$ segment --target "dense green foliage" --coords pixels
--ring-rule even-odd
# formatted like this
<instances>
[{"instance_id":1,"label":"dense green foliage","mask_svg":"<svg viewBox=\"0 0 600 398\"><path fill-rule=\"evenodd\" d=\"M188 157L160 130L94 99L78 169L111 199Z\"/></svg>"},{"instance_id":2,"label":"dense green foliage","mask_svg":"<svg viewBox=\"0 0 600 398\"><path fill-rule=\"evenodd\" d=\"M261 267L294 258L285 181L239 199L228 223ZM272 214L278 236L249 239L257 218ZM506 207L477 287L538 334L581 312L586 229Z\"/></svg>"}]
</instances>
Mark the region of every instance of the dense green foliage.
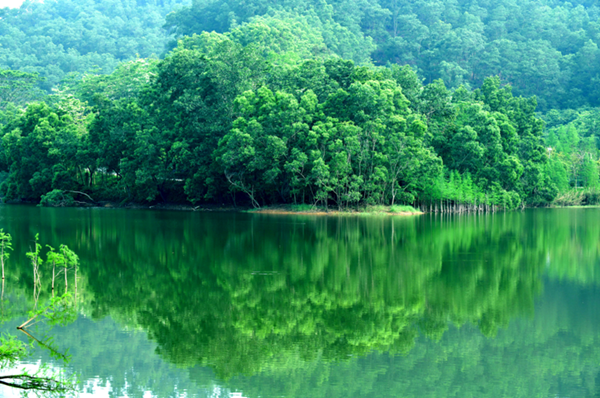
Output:
<instances>
[{"instance_id":1,"label":"dense green foliage","mask_svg":"<svg viewBox=\"0 0 600 398\"><path fill-rule=\"evenodd\" d=\"M2 139L0 155L0 190L6 199L32 201L57 207L102 202L210 202L258 206L283 203L344 207L409 203L430 211L459 211L559 204L594 204L600 202L596 109L552 110L544 115L548 130L535 112L539 103L541 110L595 106L597 6L554 1L510 3L387 1L195 1L187 7L185 1L92 1L73 3L63 0L48 3L26 2L19 10L2 9L0 33L8 42L0 50L0 124ZM171 52L163 54L167 33L173 37ZM59 88L45 98L39 88Z\"/></svg>"},{"instance_id":2,"label":"dense green foliage","mask_svg":"<svg viewBox=\"0 0 600 398\"><path fill-rule=\"evenodd\" d=\"M518 95L537 95L541 109L562 108L575 108L585 105L600 106L598 72L600 9L595 2L583 0L570 1L554 0L531 1L443 0L354 0L298 1L253 0L249 1L210 0L199 1L168 16L166 25L178 36L209 31L225 32L236 28L240 24L272 17L294 19L310 25L324 40L326 52L319 48L314 54L331 53L362 63L391 64L409 64L415 66L428 84L441 77L451 88L463 84L478 88L487 76L500 75L503 82L511 84Z\"/></svg>"},{"instance_id":3,"label":"dense green foliage","mask_svg":"<svg viewBox=\"0 0 600 398\"><path fill-rule=\"evenodd\" d=\"M441 77L451 89L463 84L478 88L488 76L501 75L503 83L511 83L517 95L536 96L542 110L598 105L598 33L600 9L595 3L581 0L568 2L557 0L529 1L474 1L370 0L284 1L264 0L238 1L212 0L191 2L184 0L145 0L81 1L62 0L49 2L26 1L20 9L1 9L0 36L4 45L0 48L0 68L36 72L46 80L41 85L46 89L52 88L70 72L112 71L120 61L163 54L167 42L183 36L215 31L219 33L234 32L249 23L255 24L253 32L239 36L245 45L275 32L280 40L291 35L299 40L289 48L307 44L296 56L324 57L335 55L361 63L413 65L428 84Z\"/></svg>"},{"instance_id":4,"label":"dense green foliage","mask_svg":"<svg viewBox=\"0 0 600 398\"><path fill-rule=\"evenodd\" d=\"M598 75L600 9L597 4L587 1L484 1L365 0L360 2L344 0L312 1L196 1L190 6L168 15L167 25L177 37L212 30L223 32L239 29L239 24L258 23L268 30L269 20L286 18L308 24L322 37L325 48L313 46L312 57L321 57L333 54L365 64L408 64L413 66L428 84L442 78L448 87L481 87L486 77L498 75L503 85L510 84L517 95L536 96L540 110L563 109L576 109L583 106L599 106ZM599 204L598 154L593 141L599 142L596 134L590 136L589 127L577 130L580 137L575 145L578 149L554 147L561 132L550 133L547 147L553 148L545 173L561 193L554 204ZM585 111L588 122L596 119L597 111ZM544 197L554 196L546 190Z\"/></svg>"},{"instance_id":5,"label":"dense green foliage","mask_svg":"<svg viewBox=\"0 0 600 398\"><path fill-rule=\"evenodd\" d=\"M233 34L205 34L186 39L162 61L131 61L109 76L86 76L69 94L57 94L49 103L33 104L4 127L4 162L9 174L1 189L8 199L38 200L52 191L53 199L67 192L86 192L95 198L146 202L177 200L246 201L257 207L269 203L303 203L349 207L360 204L420 203L432 206L448 203L511 208L549 203L556 194L556 187L545 175L547 155L542 143L543 124L535 115L535 99L514 98L509 88L502 88L498 79L487 79L482 89L472 92L463 88L451 92L440 81L424 86L410 67L366 68L341 59L303 60L286 55L277 42L264 37L265 47L244 46L240 38L253 29L251 24Z\"/></svg>"},{"instance_id":6,"label":"dense green foliage","mask_svg":"<svg viewBox=\"0 0 600 398\"><path fill-rule=\"evenodd\" d=\"M225 203L258 206L285 203L343 208L406 203L434 212L600 203L599 55L600 8L592 1L535 1L309 0L200 0L190 3L180 0L27 1L19 10L0 9L0 193L5 199L59 206L121 202ZM268 217L245 215L188 219L175 231L166 221L177 216L138 215L150 233L123 234L133 227L124 217L110 223L90 212L78 217L85 227L72 229L57 214L28 209L50 219L49 243L57 247L64 239L88 260L80 279L78 302L85 314L98 320L110 315L129 328L145 331L154 343L138 342L146 354L152 348L169 363L188 369L190 378L210 392L214 381L208 366L227 384L252 396L343 396L399 391L406 396L536 396L595 396L600 341L596 316L578 304L566 311L558 288L556 300L540 311L533 306L542 289L542 277L596 286L599 228L581 214L548 221L544 212L509 215L490 226L487 218L444 219L445 228L430 228L425 220L296 219L297 225L285 229ZM14 255L9 258L7 283L13 290L43 300L50 298L50 279L38 276L68 268L65 256L76 262L70 251L46 249L35 243L32 259L44 251L42 271ZM130 353L109 383L129 395L144 395L141 387L174 370L145 357L152 368L140 366L133 346L118 347ZM118 349L106 340L75 349L89 354L75 365L91 374L106 349ZM15 232L16 252L24 252L34 231L6 228ZM12 340L3 340L0 355L14 353L22 348ZM530 326L512 320L535 312L541 320ZM566 333L564 318L578 327Z\"/></svg>"},{"instance_id":7,"label":"dense green foliage","mask_svg":"<svg viewBox=\"0 0 600 398\"><path fill-rule=\"evenodd\" d=\"M147 57L163 53L167 39L162 27L165 15L177 6L186 4L186 0L84 0L38 1L28 0L18 9L0 8L0 69L10 69L39 74L44 80L40 86L49 91L70 73L82 73L94 70L103 73L111 72L120 62L138 57Z\"/></svg>"},{"instance_id":8,"label":"dense green foliage","mask_svg":"<svg viewBox=\"0 0 600 398\"><path fill-rule=\"evenodd\" d=\"M565 111L561 112L555 111L549 112L545 117L548 127L545 140L550 152L547 171L549 176L556 184L560 192L554 203L560 205L595 205L600 204L600 183L598 175L600 136L598 122L600 114L597 109L583 109L578 112L572 111Z\"/></svg>"}]
</instances>

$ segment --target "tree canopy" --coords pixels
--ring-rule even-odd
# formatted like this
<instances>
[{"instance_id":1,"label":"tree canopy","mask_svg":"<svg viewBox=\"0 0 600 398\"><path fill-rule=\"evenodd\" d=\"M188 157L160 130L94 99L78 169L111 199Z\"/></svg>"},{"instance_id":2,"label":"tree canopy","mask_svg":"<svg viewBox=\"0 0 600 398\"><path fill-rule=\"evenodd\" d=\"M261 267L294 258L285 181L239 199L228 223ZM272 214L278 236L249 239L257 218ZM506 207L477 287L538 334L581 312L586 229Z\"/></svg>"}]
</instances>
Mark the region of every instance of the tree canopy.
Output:
<instances>
[{"instance_id":1,"label":"tree canopy","mask_svg":"<svg viewBox=\"0 0 600 398\"><path fill-rule=\"evenodd\" d=\"M516 97L494 77L487 80L482 88L473 92L463 87L451 92L440 79L424 86L410 67L363 67L337 57L303 59L290 47L293 36L279 40L279 30L261 30L265 25L257 22L227 34L205 33L180 40L179 46L162 61L130 61L108 76L87 76L68 92L56 94L50 102L31 105L4 127L3 151L8 176L1 188L8 199L39 200L52 190L86 191L99 197L144 202L187 200L193 203L209 200L248 203L257 206L280 203L302 203L343 208L361 205L426 204L430 207L443 201L475 206L492 205L504 208L550 203L558 190L546 173L547 153L542 141L543 123L535 114L536 100ZM263 40L245 40L247 34L260 34Z\"/></svg>"},{"instance_id":2,"label":"tree canopy","mask_svg":"<svg viewBox=\"0 0 600 398\"><path fill-rule=\"evenodd\" d=\"M45 79L39 85L49 91L70 74L80 74L93 71L109 73L122 61L143 57L157 56L163 53L168 39L162 27L166 15L176 7L189 4L186 0L67 0L43 2L32 0L26 0L20 8L13 9L7 8L0 9L0 69L18 70L29 73L36 73Z\"/></svg>"},{"instance_id":3,"label":"tree canopy","mask_svg":"<svg viewBox=\"0 0 600 398\"><path fill-rule=\"evenodd\" d=\"M360 63L393 64L408 64L416 67L428 84L441 77L450 88L463 84L478 88L487 76L500 75L503 82L511 84L518 95L537 95L541 109L562 108L574 108L584 105L598 106L597 84L598 66L594 60L598 57L598 7L594 2L545 0L541 1L481 1L365 0L360 2L345 0L307 1L234 1L216 0L194 2L189 6L169 15L166 24L177 37L205 31L227 32L242 24L267 16L286 14L305 20L323 35L328 51Z\"/></svg>"}]
</instances>

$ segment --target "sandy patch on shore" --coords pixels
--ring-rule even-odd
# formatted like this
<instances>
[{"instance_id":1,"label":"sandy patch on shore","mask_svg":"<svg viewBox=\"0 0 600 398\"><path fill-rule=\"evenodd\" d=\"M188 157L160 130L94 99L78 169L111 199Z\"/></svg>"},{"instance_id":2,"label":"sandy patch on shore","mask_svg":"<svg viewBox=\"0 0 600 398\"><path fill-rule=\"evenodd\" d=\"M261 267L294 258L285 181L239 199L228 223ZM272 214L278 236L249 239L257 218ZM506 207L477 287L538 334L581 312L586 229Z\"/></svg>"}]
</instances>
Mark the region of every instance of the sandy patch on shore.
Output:
<instances>
[{"instance_id":1,"label":"sandy patch on shore","mask_svg":"<svg viewBox=\"0 0 600 398\"><path fill-rule=\"evenodd\" d=\"M318 210L312 211L294 211L282 209L259 209L247 211L250 213L264 214L283 215L300 215L323 216L347 216L370 215L399 216L412 216L425 214L421 212L397 212L393 213L389 212L381 212L337 211L327 211L327 212Z\"/></svg>"}]
</instances>

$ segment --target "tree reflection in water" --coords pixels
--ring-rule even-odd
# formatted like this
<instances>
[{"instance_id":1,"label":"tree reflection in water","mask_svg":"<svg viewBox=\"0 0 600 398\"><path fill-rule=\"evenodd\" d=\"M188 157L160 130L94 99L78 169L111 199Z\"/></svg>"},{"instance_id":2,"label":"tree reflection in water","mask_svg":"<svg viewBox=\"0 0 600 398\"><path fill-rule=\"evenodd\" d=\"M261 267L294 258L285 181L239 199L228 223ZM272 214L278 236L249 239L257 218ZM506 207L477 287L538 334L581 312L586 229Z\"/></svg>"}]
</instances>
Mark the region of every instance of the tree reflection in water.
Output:
<instances>
[{"instance_id":1,"label":"tree reflection in water","mask_svg":"<svg viewBox=\"0 0 600 398\"><path fill-rule=\"evenodd\" d=\"M51 244L64 241L86 261L80 273L80 305L87 316L81 327L88 337L83 343L75 331L67 331L78 368L89 377L102 373L113 389L137 396L155 380L166 380L170 367L142 366L133 360L107 361L106 347L116 345L108 338L118 330L134 330L148 337L153 344L135 346L130 339L114 350L115 360L124 355L156 365L154 354L187 372L198 386L209 386L214 375L220 382L243 389L248 397L347 396L352 388L361 398L381 386L409 397L442 397L458 391L465 397L535 396L547 391L546 396L579 396L575 387L565 394L564 386L581 386L584 376L565 383L567 375L585 375L585 381L595 378L600 352L600 319L587 313L572 320L573 304L557 324L553 302L547 301L543 310L534 306L543 291L544 278L565 279L588 286L598 285L600 226L590 212L531 211L479 216L401 218L278 216L239 214L204 214L87 210L67 218L73 209L26 209L26 216L36 220L45 217L43 236L51 238ZM20 220L10 227L21 236L31 236L33 223ZM18 283L31 280L31 268L23 268ZM174 386L154 384L151 390L168 392ZM110 367L100 371L97 364L110 361ZM32 287L22 286L23 294L31 296ZM572 294L555 305L566 305Z\"/></svg>"},{"instance_id":2,"label":"tree reflection in water","mask_svg":"<svg viewBox=\"0 0 600 398\"><path fill-rule=\"evenodd\" d=\"M17 370L21 363L30 356L30 352L35 346L47 351L54 360L66 365L70 362L70 356L56 347L50 333L52 326L64 326L73 322L77 317L76 303L72 294L68 293L68 271L76 269L78 262L77 256L65 246L60 253L56 253L50 248L50 256L54 261L53 265L65 263L64 271L65 277L64 294L55 297L54 284L54 268L52 282L52 296L40 299L42 292L42 281L39 269L42 263L41 256L41 246L36 235L34 251L26 253L33 265L33 284L32 309L26 312L16 308L11 308L6 312L6 306L11 307L12 302L4 299L4 264L8 257L5 251L1 251L3 272L1 305L2 309L2 324L15 317L21 317L27 313L28 319L16 328L27 338L28 344L19 339L16 334L5 334L0 340L0 370L9 373L0 375L0 385L9 387L26 392L33 392L47 396L60 396L76 390L76 380L74 375L66 375L63 370L56 370L48 365L43 364L35 371L31 373L25 370ZM37 338L31 328L39 323L44 324L43 339ZM10 242L10 235L4 234L0 229L0 240ZM62 256L69 254L69 262L63 261Z\"/></svg>"}]
</instances>

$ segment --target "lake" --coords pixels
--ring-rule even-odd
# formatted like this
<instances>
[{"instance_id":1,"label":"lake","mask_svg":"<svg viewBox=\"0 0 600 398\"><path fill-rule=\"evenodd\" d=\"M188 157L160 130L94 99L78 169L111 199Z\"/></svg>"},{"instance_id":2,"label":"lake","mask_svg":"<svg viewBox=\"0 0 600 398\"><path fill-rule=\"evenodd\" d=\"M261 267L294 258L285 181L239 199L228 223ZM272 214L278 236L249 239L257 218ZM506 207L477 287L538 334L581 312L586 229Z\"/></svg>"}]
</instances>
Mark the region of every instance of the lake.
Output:
<instances>
[{"instance_id":1,"label":"lake","mask_svg":"<svg viewBox=\"0 0 600 398\"><path fill-rule=\"evenodd\" d=\"M9 261L2 311L2 331L29 341L17 328L33 305L32 269L25 255L39 232L41 245L67 245L80 256L77 286L77 319L69 324L52 328L41 321L29 330L57 351L71 356L65 362L37 343L19 368L35 369L42 364L80 378L80 396L170 397L375 397L600 397L600 209L539 209L505 213L453 216L426 215L413 217L271 215L261 214L102 209L54 209L23 206L0 206L0 227L13 235L14 251ZM44 264L42 301L48 299L50 270ZM0 396L18 396L19 391L0 386Z\"/></svg>"}]
</instances>

